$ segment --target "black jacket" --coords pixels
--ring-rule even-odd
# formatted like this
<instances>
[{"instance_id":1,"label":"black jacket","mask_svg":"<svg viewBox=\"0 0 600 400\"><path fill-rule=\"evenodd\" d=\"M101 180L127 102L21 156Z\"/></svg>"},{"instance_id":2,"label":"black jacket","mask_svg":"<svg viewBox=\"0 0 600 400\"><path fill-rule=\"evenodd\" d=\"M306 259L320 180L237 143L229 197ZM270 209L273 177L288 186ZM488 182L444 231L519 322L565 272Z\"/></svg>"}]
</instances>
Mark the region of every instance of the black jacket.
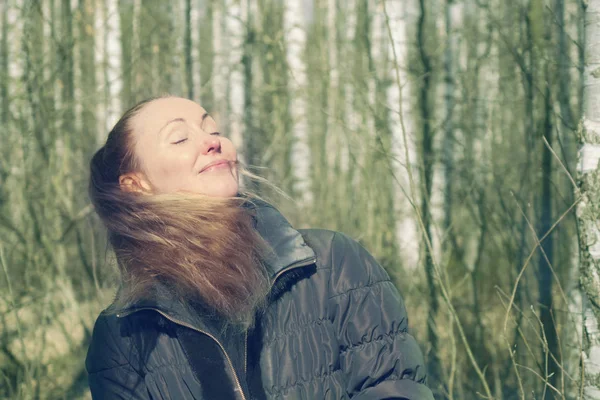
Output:
<instances>
[{"instance_id":1,"label":"black jacket","mask_svg":"<svg viewBox=\"0 0 600 400\"><path fill-rule=\"evenodd\" d=\"M96 321L86 361L91 392L94 399L362 399L391 399L428 400L434 398L424 383L426 374L421 351L414 339L407 331L407 316L401 297L385 271L360 244L341 233L318 229L295 230L275 208L265 205L257 209L257 229L275 250L275 255L267 262L272 271L273 286L268 307L250 333L223 332L218 321L203 316L201 312L177 301L161 283L134 307L116 315L101 314Z\"/></svg>"}]
</instances>

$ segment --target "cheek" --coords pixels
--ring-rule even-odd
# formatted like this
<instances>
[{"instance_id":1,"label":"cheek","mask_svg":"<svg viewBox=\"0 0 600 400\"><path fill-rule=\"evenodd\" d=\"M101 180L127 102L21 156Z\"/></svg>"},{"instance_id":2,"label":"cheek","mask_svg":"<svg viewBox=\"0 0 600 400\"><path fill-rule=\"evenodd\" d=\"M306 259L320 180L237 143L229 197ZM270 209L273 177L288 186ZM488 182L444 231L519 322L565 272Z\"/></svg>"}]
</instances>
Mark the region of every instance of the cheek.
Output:
<instances>
[{"instance_id":1,"label":"cheek","mask_svg":"<svg viewBox=\"0 0 600 400\"><path fill-rule=\"evenodd\" d=\"M162 156L159 164L159 171L163 174L168 175L179 174L185 171L189 171L191 167L190 166L193 162L193 158L190 153L185 152L185 153L166 154Z\"/></svg>"},{"instance_id":2,"label":"cheek","mask_svg":"<svg viewBox=\"0 0 600 400\"><path fill-rule=\"evenodd\" d=\"M153 183L160 188L167 189L175 187L183 180L187 178L191 172L193 167L194 157L188 152L181 152L177 153L164 151L163 153L158 152L154 158L148 160L149 171L149 176Z\"/></svg>"}]
</instances>

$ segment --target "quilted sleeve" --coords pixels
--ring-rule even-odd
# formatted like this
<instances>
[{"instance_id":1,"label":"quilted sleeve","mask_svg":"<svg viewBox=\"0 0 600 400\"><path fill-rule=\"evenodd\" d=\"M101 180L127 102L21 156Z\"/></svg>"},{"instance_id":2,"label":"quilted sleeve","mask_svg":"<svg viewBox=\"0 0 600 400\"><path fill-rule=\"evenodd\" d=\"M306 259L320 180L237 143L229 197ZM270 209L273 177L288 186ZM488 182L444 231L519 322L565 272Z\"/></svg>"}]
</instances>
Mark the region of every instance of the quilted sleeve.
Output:
<instances>
[{"instance_id":1,"label":"quilted sleeve","mask_svg":"<svg viewBox=\"0 0 600 400\"><path fill-rule=\"evenodd\" d=\"M96 321L86 359L86 369L88 373L88 382L93 400L113 399L128 400L148 400L152 397L148 393L143 377L132 367L127 356L132 347L126 345L120 337L116 317L101 315Z\"/></svg>"},{"instance_id":2,"label":"quilted sleeve","mask_svg":"<svg viewBox=\"0 0 600 400\"><path fill-rule=\"evenodd\" d=\"M425 385L426 373L422 353L414 338L408 332L407 315L402 298L386 272L360 244L344 234L336 233L333 239L331 254L332 274L330 284L329 312L336 329L340 346L340 362L347 379L346 391L352 399L379 399L433 400L432 391Z\"/></svg>"}]
</instances>

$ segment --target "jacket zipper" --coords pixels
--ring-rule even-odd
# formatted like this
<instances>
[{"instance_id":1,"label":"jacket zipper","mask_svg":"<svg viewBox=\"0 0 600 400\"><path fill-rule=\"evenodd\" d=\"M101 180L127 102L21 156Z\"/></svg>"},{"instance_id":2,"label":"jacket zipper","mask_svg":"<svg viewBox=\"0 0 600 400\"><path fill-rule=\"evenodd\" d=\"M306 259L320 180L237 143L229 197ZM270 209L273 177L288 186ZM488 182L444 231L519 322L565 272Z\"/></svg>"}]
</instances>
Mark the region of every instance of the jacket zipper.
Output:
<instances>
[{"instance_id":1,"label":"jacket zipper","mask_svg":"<svg viewBox=\"0 0 600 400\"><path fill-rule=\"evenodd\" d=\"M227 360L234 377L236 386L240 393L243 400L246 400L246 397L241 386L238 375L229 356L224 347L216 337L205 331L199 329L183 321L178 320L170 316L157 308L149 307L145 307L137 309L131 311L118 314L116 316L120 318L130 315L138 311L148 310L152 310L157 312L168 320L172 322L206 335L215 341L221 349ZM292 264L275 275L271 287L272 288L277 279L283 274L288 271L298 268L310 265L316 262L316 257L311 257L311 258ZM246 372L247 364L247 333L246 331L245 338L244 372Z\"/></svg>"},{"instance_id":2,"label":"jacket zipper","mask_svg":"<svg viewBox=\"0 0 600 400\"><path fill-rule=\"evenodd\" d=\"M248 330L246 330L245 333L244 352L244 372L246 375L247 371L247 361L248 355L247 357L248 341Z\"/></svg>"},{"instance_id":3,"label":"jacket zipper","mask_svg":"<svg viewBox=\"0 0 600 400\"><path fill-rule=\"evenodd\" d=\"M279 277L290 270L299 268L314 264L316 261L316 257L311 257L311 258L303 260L297 262L292 264L284 269L278 272L274 277L272 281L271 288L272 289L275 283ZM248 359L247 350L248 348L247 343L248 335L246 330L245 339L245 345L244 368L244 372L247 373L247 363Z\"/></svg>"},{"instance_id":4,"label":"jacket zipper","mask_svg":"<svg viewBox=\"0 0 600 400\"><path fill-rule=\"evenodd\" d=\"M199 329L189 324L171 317L167 314L160 310L152 307L146 307L144 308L140 308L128 313L118 314L117 313L117 317L121 318L139 311L147 310L151 310L157 312L165 318L170 321L174 323L188 328L198 332L206 335L215 341L221 349L224 354L233 373L235 381L236 386L240 393L243 400L247 400L241 386L239 379L235 370L232 362L223 345L219 342L217 338L205 331Z\"/></svg>"}]
</instances>

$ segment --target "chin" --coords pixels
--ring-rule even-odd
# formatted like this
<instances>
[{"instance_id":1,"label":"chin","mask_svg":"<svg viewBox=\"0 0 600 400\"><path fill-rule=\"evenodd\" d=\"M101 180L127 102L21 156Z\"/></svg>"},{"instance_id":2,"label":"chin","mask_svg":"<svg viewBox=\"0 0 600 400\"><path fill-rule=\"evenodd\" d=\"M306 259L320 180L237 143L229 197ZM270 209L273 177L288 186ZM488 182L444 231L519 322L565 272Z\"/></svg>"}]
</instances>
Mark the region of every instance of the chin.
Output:
<instances>
[{"instance_id":1,"label":"chin","mask_svg":"<svg viewBox=\"0 0 600 400\"><path fill-rule=\"evenodd\" d=\"M213 190L208 191L204 191L204 194L215 197L233 197L237 195L239 189L237 185L233 186L234 185L231 186L216 188Z\"/></svg>"}]
</instances>

